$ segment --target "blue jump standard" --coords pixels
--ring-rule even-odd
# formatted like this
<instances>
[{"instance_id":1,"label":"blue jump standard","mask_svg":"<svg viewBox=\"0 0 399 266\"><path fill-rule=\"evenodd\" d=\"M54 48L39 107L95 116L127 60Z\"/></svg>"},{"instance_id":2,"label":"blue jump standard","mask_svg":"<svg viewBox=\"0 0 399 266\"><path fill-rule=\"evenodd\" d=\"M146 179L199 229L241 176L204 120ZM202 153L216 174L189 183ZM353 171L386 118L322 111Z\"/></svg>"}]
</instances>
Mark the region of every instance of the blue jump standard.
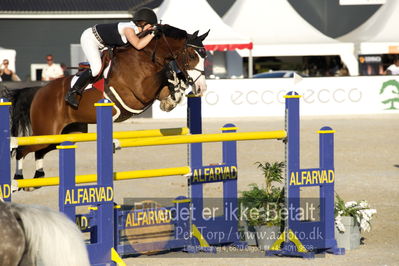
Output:
<instances>
[{"instance_id":1,"label":"blue jump standard","mask_svg":"<svg viewBox=\"0 0 399 266\"><path fill-rule=\"evenodd\" d=\"M284 256L295 256L307 258L313 258L315 254L328 252L338 255L344 254L345 250L337 247L337 243L334 234L335 223L334 212L334 183L335 179L334 168L334 131L329 127L323 127L319 132L319 164L320 168L310 169L300 169L300 132L299 95L295 93L290 93L286 95L286 128L287 134L286 151L287 173L285 185L286 197L286 206L288 214L285 220L285 229L276 242L266 252L267 256L279 255ZM297 213L300 209L300 188L310 186L318 186L320 190L319 198L320 216L318 221L303 221Z\"/></svg>"}]
</instances>

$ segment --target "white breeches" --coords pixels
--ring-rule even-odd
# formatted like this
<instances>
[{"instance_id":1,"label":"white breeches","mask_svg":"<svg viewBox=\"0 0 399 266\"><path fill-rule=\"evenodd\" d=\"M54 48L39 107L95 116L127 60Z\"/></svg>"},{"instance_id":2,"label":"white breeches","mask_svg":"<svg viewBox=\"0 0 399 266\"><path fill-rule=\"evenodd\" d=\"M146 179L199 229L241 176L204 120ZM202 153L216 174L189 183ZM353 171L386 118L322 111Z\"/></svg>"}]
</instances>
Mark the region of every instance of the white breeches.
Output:
<instances>
[{"instance_id":1,"label":"white breeches","mask_svg":"<svg viewBox=\"0 0 399 266\"><path fill-rule=\"evenodd\" d=\"M81 46L84 53L88 61L89 62L93 77L97 76L100 72L102 63L101 62L101 55L100 48L102 48L102 46L96 38L93 33L91 28L88 28L82 33L81 38Z\"/></svg>"}]
</instances>

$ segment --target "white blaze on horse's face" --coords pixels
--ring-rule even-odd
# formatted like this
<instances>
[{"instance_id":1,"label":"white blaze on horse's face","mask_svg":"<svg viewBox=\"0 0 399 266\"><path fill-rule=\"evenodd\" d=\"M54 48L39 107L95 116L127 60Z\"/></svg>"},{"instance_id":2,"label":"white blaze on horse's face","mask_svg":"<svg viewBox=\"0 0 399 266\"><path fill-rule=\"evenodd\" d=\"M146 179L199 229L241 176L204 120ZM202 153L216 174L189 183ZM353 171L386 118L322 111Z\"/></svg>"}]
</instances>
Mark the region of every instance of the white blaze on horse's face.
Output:
<instances>
[{"instance_id":1,"label":"white blaze on horse's face","mask_svg":"<svg viewBox=\"0 0 399 266\"><path fill-rule=\"evenodd\" d=\"M204 65L205 61L196 51L197 56L199 57L199 61L195 68L187 71L188 75L195 81L193 88L193 93L198 96L202 96L205 92L207 89L206 81L205 79L205 75L202 74L204 70Z\"/></svg>"}]
</instances>

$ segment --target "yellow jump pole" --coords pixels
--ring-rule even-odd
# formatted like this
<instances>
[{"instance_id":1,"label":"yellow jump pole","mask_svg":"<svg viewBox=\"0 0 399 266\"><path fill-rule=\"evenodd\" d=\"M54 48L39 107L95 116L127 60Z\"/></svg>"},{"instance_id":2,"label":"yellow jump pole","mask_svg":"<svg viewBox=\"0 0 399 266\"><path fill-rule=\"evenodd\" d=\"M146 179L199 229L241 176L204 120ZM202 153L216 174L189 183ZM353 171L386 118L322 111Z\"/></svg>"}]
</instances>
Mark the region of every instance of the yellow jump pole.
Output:
<instances>
[{"instance_id":1,"label":"yellow jump pole","mask_svg":"<svg viewBox=\"0 0 399 266\"><path fill-rule=\"evenodd\" d=\"M190 167L186 166L181 167L157 169L142 170L134 171L118 172L114 172L114 180L124 180L146 178L153 178L169 176L180 175L185 175L191 172ZM54 186L59 185L59 177L48 177L46 178L40 178L28 179L14 180L18 183L18 188L34 187L49 186ZM76 176L76 183L92 183L97 181L97 174L90 174L88 175L80 175Z\"/></svg>"},{"instance_id":2,"label":"yellow jump pole","mask_svg":"<svg viewBox=\"0 0 399 266\"><path fill-rule=\"evenodd\" d=\"M11 145L14 148L20 146L32 145L45 144L57 144L61 143L65 141L78 142L83 142L96 141L97 135L96 133L79 133L75 134L51 135L20 137L12 138ZM189 133L189 129L186 127L181 128L168 128L164 129L142 130L133 131L117 132L113 132L113 138L116 139L134 138L151 137L169 136L176 135L186 135Z\"/></svg>"},{"instance_id":3,"label":"yellow jump pole","mask_svg":"<svg viewBox=\"0 0 399 266\"><path fill-rule=\"evenodd\" d=\"M133 147L144 146L167 145L177 144L200 143L210 142L233 141L253 140L272 139L281 139L286 138L287 134L285 130L277 130L279 131L255 132L248 132L230 133L204 134L200 134L181 136L171 136L152 138L153 137L138 139L120 139L116 144L116 148Z\"/></svg>"}]
</instances>

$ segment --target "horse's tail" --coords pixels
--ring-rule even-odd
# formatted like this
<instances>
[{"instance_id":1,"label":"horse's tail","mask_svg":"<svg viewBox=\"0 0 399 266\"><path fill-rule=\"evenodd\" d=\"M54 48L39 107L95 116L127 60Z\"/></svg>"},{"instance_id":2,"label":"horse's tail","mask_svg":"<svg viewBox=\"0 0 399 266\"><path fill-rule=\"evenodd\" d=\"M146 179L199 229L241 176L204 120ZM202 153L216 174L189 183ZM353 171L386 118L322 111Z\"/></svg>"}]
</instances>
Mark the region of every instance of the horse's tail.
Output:
<instances>
[{"instance_id":1,"label":"horse's tail","mask_svg":"<svg viewBox=\"0 0 399 266\"><path fill-rule=\"evenodd\" d=\"M10 116L11 120L10 124L11 128L11 136L25 136L30 135L31 131L30 110L31 104L36 93L40 87L26 87L28 88L9 90L11 89L6 89L1 93L1 97L7 98L12 104L10 111Z\"/></svg>"},{"instance_id":2,"label":"horse's tail","mask_svg":"<svg viewBox=\"0 0 399 266\"><path fill-rule=\"evenodd\" d=\"M82 238L82 234L76 225L63 214L40 206L26 205L11 203L14 214L17 218L20 218L25 234L28 251L31 261L35 262L39 265L51 266L55 263L60 266L81 265L90 265L88 255L87 249Z\"/></svg>"}]
</instances>

